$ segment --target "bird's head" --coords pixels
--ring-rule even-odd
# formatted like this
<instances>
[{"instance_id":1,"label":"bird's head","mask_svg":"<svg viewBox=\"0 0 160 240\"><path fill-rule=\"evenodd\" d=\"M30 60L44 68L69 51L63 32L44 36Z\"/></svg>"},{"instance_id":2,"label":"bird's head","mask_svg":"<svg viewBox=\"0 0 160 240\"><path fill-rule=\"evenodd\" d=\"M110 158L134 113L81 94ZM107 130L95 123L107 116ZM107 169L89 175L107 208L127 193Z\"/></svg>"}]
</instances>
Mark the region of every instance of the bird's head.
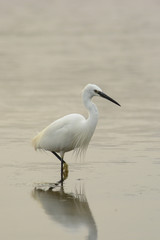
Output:
<instances>
[{"instance_id":1,"label":"bird's head","mask_svg":"<svg viewBox=\"0 0 160 240\"><path fill-rule=\"evenodd\" d=\"M116 101L104 93L101 88L100 89L97 85L93 84L89 84L84 88L83 93L83 94L88 96L88 98L93 98L91 97L98 96L104 98L120 106L120 104Z\"/></svg>"}]
</instances>

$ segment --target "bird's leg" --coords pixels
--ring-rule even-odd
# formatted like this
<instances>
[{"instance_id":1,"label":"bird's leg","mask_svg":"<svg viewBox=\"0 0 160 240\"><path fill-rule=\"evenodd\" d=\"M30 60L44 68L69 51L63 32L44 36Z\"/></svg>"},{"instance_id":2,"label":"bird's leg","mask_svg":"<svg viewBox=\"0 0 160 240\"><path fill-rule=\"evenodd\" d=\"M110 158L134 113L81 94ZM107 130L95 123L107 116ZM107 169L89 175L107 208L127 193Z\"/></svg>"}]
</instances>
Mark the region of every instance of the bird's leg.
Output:
<instances>
[{"instance_id":1,"label":"bird's leg","mask_svg":"<svg viewBox=\"0 0 160 240\"><path fill-rule=\"evenodd\" d=\"M63 184L64 179L63 176L63 161L64 161L61 157L61 187Z\"/></svg>"},{"instance_id":2,"label":"bird's leg","mask_svg":"<svg viewBox=\"0 0 160 240\"><path fill-rule=\"evenodd\" d=\"M68 177L68 167L67 163L63 160L64 159L60 157L56 152L52 152L61 162L61 180L58 182L62 184L60 185L63 185L63 181ZM63 165L64 163L64 167L63 169Z\"/></svg>"},{"instance_id":3,"label":"bird's leg","mask_svg":"<svg viewBox=\"0 0 160 240\"><path fill-rule=\"evenodd\" d=\"M57 153L53 151L52 153L61 161L64 163L66 163Z\"/></svg>"}]
</instances>

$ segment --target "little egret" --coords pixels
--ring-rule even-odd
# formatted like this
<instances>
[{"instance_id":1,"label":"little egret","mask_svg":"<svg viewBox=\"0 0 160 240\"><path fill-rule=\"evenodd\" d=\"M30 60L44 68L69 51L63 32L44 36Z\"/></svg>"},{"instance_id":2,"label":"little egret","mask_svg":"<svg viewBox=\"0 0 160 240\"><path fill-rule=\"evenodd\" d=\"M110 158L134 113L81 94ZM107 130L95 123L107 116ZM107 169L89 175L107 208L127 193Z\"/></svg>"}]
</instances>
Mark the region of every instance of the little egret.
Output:
<instances>
[{"instance_id":1,"label":"little egret","mask_svg":"<svg viewBox=\"0 0 160 240\"><path fill-rule=\"evenodd\" d=\"M69 151L74 150L78 154L85 152L87 148L93 134L95 130L98 120L98 111L96 105L90 100L95 96L99 96L108 100L120 106L120 104L108 96L104 93L102 91L99 87L93 84L89 84L84 88L82 96L84 105L88 111L88 116L87 120L86 118L79 114L70 114L63 117L57 120L52 123L38 134L34 137L32 142L35 150L40 149L52 152L61 162L61 181L63 181L63 164L66 164L64 160L64 154Z\"/></svg>"}]
</instances>

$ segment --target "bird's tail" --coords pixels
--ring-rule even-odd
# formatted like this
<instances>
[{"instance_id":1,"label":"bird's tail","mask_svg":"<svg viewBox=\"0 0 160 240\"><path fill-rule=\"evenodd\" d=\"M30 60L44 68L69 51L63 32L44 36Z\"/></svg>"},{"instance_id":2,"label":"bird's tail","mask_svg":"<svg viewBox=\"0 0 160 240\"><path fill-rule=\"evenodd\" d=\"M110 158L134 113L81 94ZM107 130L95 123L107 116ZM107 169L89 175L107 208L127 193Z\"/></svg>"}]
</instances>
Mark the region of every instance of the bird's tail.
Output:
<instances>
[{"instance_id":1,"label":"bird's tail","mask_svg":"<svg viewBox=\"0 0 160 240\"><path fill-rule=\"evenodd\" d=\"M36 135L33 139L32 141L32 145L35 149L35 150L39 149L43 149L41 146L41 140L44 134L45 130L46 129L43 130Z\"/></svg>"},{"instance_id":2,"label":"bird's tail","mask_svg":"<svg viewBox=\"0 0 160 240\"><path fill-rule=\"evenodd\" d=\"M32 145L36 151L38 149L39 135L39 134L35 136L32 140Z\"/></svg>"}]
</instances>

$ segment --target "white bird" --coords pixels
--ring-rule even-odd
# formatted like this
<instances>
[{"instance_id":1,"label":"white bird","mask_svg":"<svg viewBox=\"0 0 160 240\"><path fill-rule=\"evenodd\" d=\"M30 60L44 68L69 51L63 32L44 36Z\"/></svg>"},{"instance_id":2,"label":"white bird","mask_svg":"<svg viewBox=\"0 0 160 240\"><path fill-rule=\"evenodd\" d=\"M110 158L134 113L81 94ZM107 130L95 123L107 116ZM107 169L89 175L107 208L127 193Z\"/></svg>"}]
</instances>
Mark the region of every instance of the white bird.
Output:
<instances>
[{"instance_id":1,"label":"white bird","mask_svg":"<svg viewBox=\"0 0 160 240\"><path fill-rule=\"evenodd\" d=\"M91 101L92 97L97 96L108 99L110 101L120 106L120 104L108 96L104 93L102 91L97 85L89 84L84 88L82 96L84 105L88 111L88 119L79 114L70 114L63 117L55 121L48 126L37 135L33 139L32 143L35 149L35 150L40 149L52 152L61 162L61 180L63 180L63 163L65 163L64 158L64 154L69 151L74 150L78 154L85 152L92 137L96 127L98 120L98 111L96 105ZM57 154L59 152L60 156Z\"/></svg>"}]
</instances>

